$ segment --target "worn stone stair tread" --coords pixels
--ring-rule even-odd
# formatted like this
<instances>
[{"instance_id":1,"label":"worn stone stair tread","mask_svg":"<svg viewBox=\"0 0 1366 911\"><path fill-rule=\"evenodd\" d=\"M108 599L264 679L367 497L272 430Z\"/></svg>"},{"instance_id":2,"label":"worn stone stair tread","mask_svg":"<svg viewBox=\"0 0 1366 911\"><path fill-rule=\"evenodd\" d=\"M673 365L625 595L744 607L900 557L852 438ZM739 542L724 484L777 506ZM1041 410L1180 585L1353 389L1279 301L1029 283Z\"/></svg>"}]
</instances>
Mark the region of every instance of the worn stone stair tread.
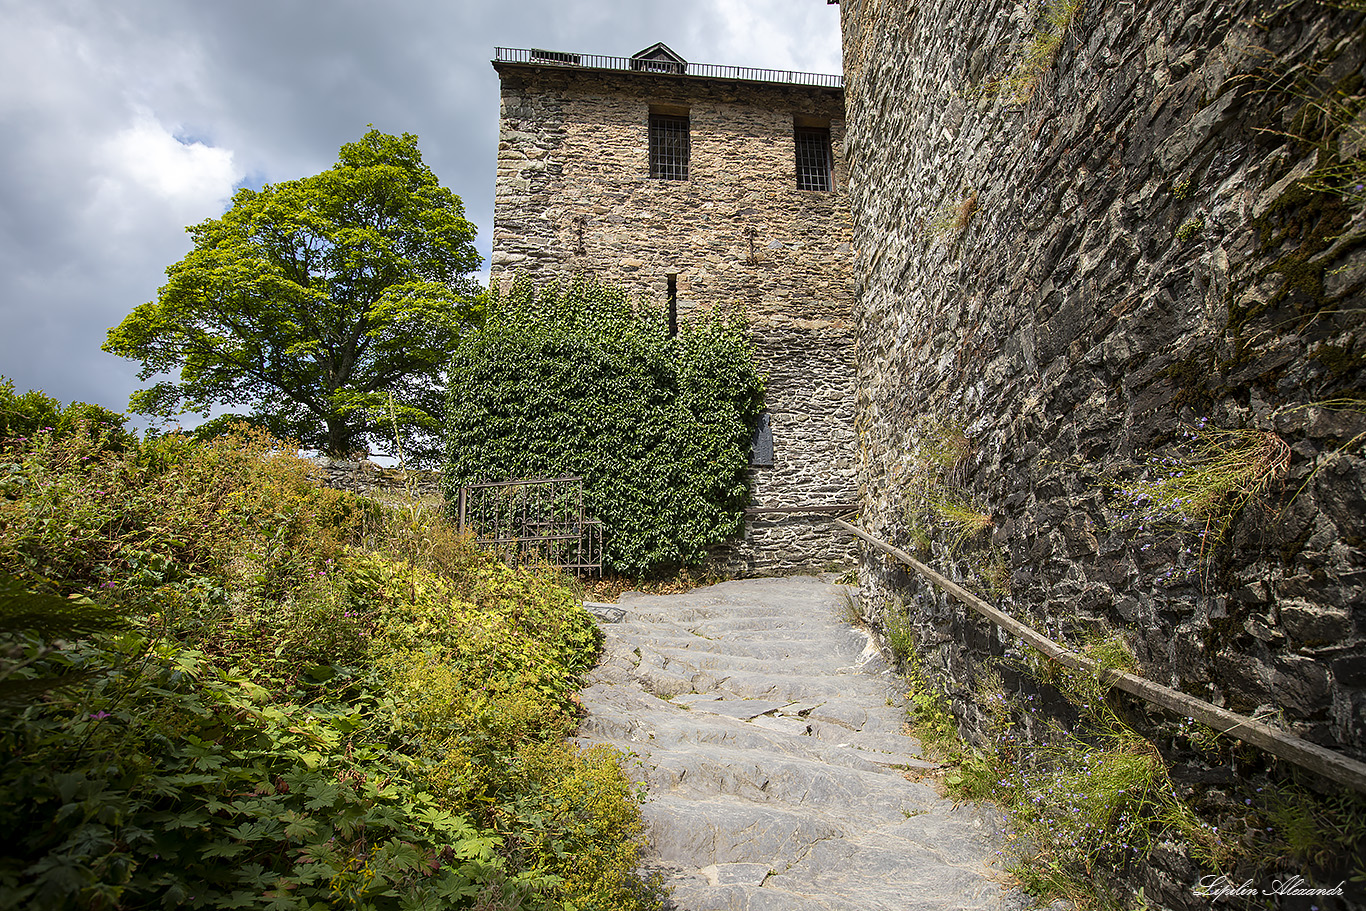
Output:
<instances>
[{"instance_id":1,"label":"worn stone stair tread","mask_svg":"<svg viewBox=\"0 0 1366 911\"><path fill-rule=\"evenodd\" d=\"M845 830L836 822L808 809L791 809L722 795L699 798L694 795L661 794L653 797L642 807L642 817L651 825L651 845L654 857L663 862L697 869L715 863L773 863L775 858L801 856L816 842L842 836Z\"/></svg>"},{"instance_id":2,"label":"worn stone stair tread","mask_svg":"<svg viewBox=\"0 0 1366 911\"><path fill-rule=\"evenodd\" d=\"M842 894L848 897L854 889L865 906L899 908L910 898L928 902L927 908L996 908L1003 892L999 881L984 877L978 863L959 863L949 859L956 856L973 857L976 846L963 845L957 839L931 847L914 840L890 837L879 831L877 844L870 844L871 839L827 839L814 844L804 857L788 871L776 872L765 882L775 888L806 894Z\"/></svg>"},{"instance_id":3,"label":"worn stone stair tread","mask_svg":"<svg viewBox=\"0 0 1366 911\"><path fill-rule=\"evenodd\" d=\"M676 885L671 908L689 911L878 911L836 896L820 898L794 893L775 887L732 884L712 886L703 881L688 881Z\"/></svg>"},{"instance_id":4,"label":"worn stone stair tread","mask_svg":"<svg viewBox=\"0 0 1366 911\"><path fill-rule=\"evenodd\" d=\"M779 802L791 807L813 808L840 818L854 813L867 825L878 819L888 824L902 821L909 814L925 812L939 800L930 787L883 770L834 767L820 759L797 756L778 757L749 750L712 747L704 757L685 750L651 750L649 758L649 782L657 793L727 794L762 803Z\"/></svg>"},{"instance_id":5,"label":"worn stone stair tread","mask_svg":"<svg viewBox=\"0 0 1366 911\"><path fill-rule=\"evenodd\" d=\"M758 717L778 712L793 703L785 700L775 701L742 699L738 700L708 699L687 700L686 695L670 701L685 704L695 711L731 717L746 721L752 720Z\"/></svg>"},{"instance_id":6,"label":"worn stone stair tread","mask_svg":"<svg viewBox=\"0 0 1366 911\"><path fill-rule=\"evenodd\" d=\"M832 767L886 774L903 764L875 760L885 759L885 754L873 754L807 738L805 744L796 738L748 725L696 724L686 730L687 737L678 736L681 729L635 728L633 737L625 738L605 734L604 729L612 725L589 719L582 728L579 742L584 745L604 743L628 754L635 753L647 760L654 749L667 749L689 743L706 746L709 750L721 747L768 751L775 756L789 756L818 760ZM920 767L905 762L910 769Z\"/></svg>"},{"instance_id":7,"label":"worn stone stair tread","mask_svg":"<svg viewBox=\"0 0 1366 911\"><path fill-rule=\"evenodd\" d=\"M727 652L710 651L692 646L667 646L652 644L650 652L666 659L666 666L671 663L683 664L700 671L724 671L727 676L737 673L761 673L770 672L774 661L782 661L787 673L799 673L819 676L838 675L843 668L827 653L803 653L793 649L767 649L766 655L737 654L735 649Z\"/></svg>"}]
</instances>

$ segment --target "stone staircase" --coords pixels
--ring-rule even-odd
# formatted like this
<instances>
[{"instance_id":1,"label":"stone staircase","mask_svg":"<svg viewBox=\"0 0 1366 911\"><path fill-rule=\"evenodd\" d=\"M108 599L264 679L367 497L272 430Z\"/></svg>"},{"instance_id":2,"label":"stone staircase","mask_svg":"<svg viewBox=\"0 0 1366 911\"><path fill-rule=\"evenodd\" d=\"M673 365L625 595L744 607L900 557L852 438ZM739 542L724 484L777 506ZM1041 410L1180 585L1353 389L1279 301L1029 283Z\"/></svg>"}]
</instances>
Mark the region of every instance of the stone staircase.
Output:
<instances>
[{"instance_id":1,"label":"stone staircase","mask_svg":"<svg viewBox=\"0 0 1366 911\"><path fill-rule=\"evenodd\" d=\"M652 835L648 866L664 873L678 911L898 911L1022 908L1028 901L1003 885L1000 856L1002 822L995 810L948 802L913 774L934 766L919 757L919 744L903 734L903 687L889 670L868 635L840 619L840 588L811 576L727 582L678 596L623 595L619 623L605 623L606 653L581 696L588 713L580 732L582 743L607 743L638 756L651 795L643 810Z\"/></svg>"}]
</instances>

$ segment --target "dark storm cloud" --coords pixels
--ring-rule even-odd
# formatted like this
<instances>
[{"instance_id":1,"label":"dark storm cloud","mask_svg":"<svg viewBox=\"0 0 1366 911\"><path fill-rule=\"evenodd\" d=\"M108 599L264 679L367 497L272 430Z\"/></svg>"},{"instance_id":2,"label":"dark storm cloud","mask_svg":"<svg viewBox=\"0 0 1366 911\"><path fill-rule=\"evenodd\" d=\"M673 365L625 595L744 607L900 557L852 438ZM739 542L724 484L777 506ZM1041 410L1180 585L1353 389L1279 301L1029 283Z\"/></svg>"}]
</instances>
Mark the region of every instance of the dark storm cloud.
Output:
<instances>
[{"instance_id":1,"label":"dark storm cloud","mask_svg":"<svg viewBox=\"0 0 1366 911\"><path fill-rule=\"evenodd\" d=\"M299 178L331 166L342 143L357 139L369 123L389 133L418 133L427 164L465 201L468 217L480 228L479 251L488 257L498 110L497 79L489 63L495 46L546 47L624 56L660 40L694 61L838 72L838 8L813 0L570 0L496 3L347 0L238 0L226 4L173 0L0 0L0 229L0 372L22 388L42 388L59 398L89 400L122 409L137 383L136 365L100 352L106 331L137 305L154 298L167 266L189 251L184 226L220 215L235 187Z\"/></svg>"}]
</instances>

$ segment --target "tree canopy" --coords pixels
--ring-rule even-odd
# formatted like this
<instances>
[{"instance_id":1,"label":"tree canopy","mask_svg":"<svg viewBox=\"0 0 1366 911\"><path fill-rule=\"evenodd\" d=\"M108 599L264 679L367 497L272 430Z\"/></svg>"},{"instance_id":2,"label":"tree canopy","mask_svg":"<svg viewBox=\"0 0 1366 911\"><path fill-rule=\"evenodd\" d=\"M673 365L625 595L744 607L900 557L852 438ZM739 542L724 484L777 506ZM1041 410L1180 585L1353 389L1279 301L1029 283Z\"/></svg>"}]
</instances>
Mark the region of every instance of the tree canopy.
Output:
<instances>
[{"instance_id":1,"label":"tree canopy","mask_svg":"<svg viewBox=\"0 0 1366 911\"><path fill-rule=\"evenodd\" d=\"M338 164L316 176L238 191L224 216L189 227L195 249L167 270L168 280L155 301L140 306L108 334L104 350L141 361L140 379L178 372L178 380L163 380L132 394L131 411L168 418L190 411L207 417L216 406L248 406L249 413L216 419L245 419L281 436L334 455L394 444L388 409L405 429L404 447L417 462L434 462L440 455L445 394L443 371L462 334L478 321L478 289L469 275L481 265L462 203L423 162L415 135L392 136L373 129L358 141L341 146Z\"/></svg>"}]
</instances>

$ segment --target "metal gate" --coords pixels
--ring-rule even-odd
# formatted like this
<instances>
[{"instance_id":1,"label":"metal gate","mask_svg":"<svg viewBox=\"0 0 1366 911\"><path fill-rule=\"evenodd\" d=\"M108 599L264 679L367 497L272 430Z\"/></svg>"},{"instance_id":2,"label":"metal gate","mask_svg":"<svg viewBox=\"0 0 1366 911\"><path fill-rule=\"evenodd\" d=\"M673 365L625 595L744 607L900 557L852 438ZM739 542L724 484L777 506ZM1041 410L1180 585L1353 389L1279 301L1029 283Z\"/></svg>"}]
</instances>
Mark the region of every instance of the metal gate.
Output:
<instances>
[{"instance_id":1,"label":"metal gate","mask_svg":"<svg viewBox=\"0 0 1366 911\"><path fill-rule=\"evenodd\" d=\"M602 522L587 518L584 507L581 476L471 484L461 488L458 495L458 518L461 531L472 531L480 543L511 563L545 563L577 575L602 576Z\"/></svg>"}]
</instances>

